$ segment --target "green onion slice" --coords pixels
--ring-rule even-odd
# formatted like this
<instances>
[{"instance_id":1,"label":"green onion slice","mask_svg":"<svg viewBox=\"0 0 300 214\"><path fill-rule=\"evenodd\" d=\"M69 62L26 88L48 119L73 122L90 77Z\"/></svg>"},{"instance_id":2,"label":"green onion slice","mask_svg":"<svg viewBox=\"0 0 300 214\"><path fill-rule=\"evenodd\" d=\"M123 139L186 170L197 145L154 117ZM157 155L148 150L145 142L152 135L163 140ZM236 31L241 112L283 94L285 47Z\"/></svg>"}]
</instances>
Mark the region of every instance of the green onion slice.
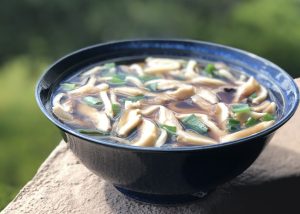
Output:
<instances>
[{"instance_id":1,"label":"green onion slice","mask_svg":"<svg viewBox=\"0 0 300 214\"><path fill-rule=\"evenodd\" d=\"M259 121L251 117L245 122L245 126L248 127L250 127L257 124L258 122L259 124Z\"/></svg>"},{"instance_id":2,"label":"green onion slice","mask_svg":"<svg viewBox=\"0 0 300 214\"><path fill-rule=\"evenodd\" d=\"M121 84L122 85L126 83L123 76L121 75L115 74L114 76L113 74L111 81L110 79L109 83L114 84Z\"/></svg>"},{"instance_id":3,"label":"green onion slice","mask_svg":"<svg viewBox=\"0 0 300 214\"><path fill-rule=\"evenodd\" d=\"M208 64L207 64L204 70L204 71L207 75L211 77L215 76L215 72L213 72L217 70L216 69L214 65L210 63Z\"/></svg>"},{"instance_id":4,"label":"green onion slice","mask_svg":"<svg viewBox=\"0 0 300 214\"><path fill-rule=\"evenodd\" d=\"M250 112L250 108L248 104L234 104L230 107L232 107L232 111L235 113L248 113Z\"/></svg>"},{"instance_id":5,"label":"green onion slice","mask_svg":"<svg viewBox=\"0 0 300 214\"><path fill-rule=\"evenodd\" d=\"M197 132L201 134L207 133L208 129L206 125L205 124L201 122L199 118L193 114L187 117L185 117L181 120L184 125L188 128L192 129Z\"/></svg>"},{"instance_id":6,"label":"green onion slice","mask_svg":"<svg viewBox=\"0 0 300 214\"><path fill-rule=\"evenodd\" d=\"M229 118L226 125L227 126L227 130L231 132L232 132L236 131L240 129L240 121L236 120L232 118Z\"/></svg>"},{"instance_id":7,"label":"green onion slice","mask_svg":"<svg viewBox=\"0 0 300 214\"><path fill-rule=\"evenodd\" d=\"M262 117L261 120L264 121L268 121L275 120L275 116L271 114L268 113Z\"/></svg>"},{"instance_id":8,"label":"green onion slice","mask_svg":"<svg viewBox=\"0 0 300 214\"><path fill-rule=\"evenodd\" d=\"M112 108L113 112L114 115L118 115L120 113L121 109L120 105L118 104L112 104Z\"/></svg>"},{"instance_id":9,"label":"green onion slice","mask_svg":"<svg viewBox=\"0 0 300 214\"><path fill-rule=\"evenodd\" d=\"M252 99L253 99L257 97L257 93L255 92L248 97Z\"/></svg>"},{"instance_id":10,"label":"green onion slice","mask_svg":"<svg viewBox=\"0 0 300 214\"><path fill-rule=\"evenodd\" d=\"M171 126L163 124L161 124L160 127L165 130L168 131L166 132L172 135L176 135L176 134L177 129L176 126Z\"/></svg>"},{"instance_id":11,"label":"green onion slice","mask_svg":"<svg viewBox=\"0 0 300 214\"><path fill-rule=\"evenodd\" d=\"M102 104L102 101L98 98L90 96L86 96L88 97L84 97L83 100L86 104L93 106L98 106Z\"/></svg>"}]
</instances>

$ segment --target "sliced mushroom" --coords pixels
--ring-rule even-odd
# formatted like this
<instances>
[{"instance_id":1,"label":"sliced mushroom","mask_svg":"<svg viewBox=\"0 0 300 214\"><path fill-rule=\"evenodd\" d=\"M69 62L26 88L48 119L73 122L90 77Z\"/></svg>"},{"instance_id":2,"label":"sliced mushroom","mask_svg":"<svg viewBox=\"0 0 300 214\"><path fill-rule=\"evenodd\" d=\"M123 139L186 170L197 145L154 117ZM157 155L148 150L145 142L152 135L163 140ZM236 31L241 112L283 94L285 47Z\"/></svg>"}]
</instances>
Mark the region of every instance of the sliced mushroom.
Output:
<instances>
[{"instance_id":1,"label":"sliced mushroom","mask_svg":"<svg viewBox=\"0 0 300 214\"><path fill-rule=\"evenodd\" d=\"M90 93L90 91L94 91L94 87L93 87L95 84L97 80L95 76L93 76L95 75L91 76L88 80L86 84L80 87L70 91L69 94L77 94Z\"/></svg>"},{"instance_id":2,"label":"sliced mushroom","mask_svg":"<svg viewBox=\"0 0 300 214\"><path fill-rule=\"evenodd\" d=\"M65 121L65 122L73 120L73 115L68 112L64 111L62 107L61 109L61 106L53 106L52 109L53 113L61 120Z\"/></svg>"},{"instance_id":3,"label":"sliced mushroom","mask_svg":"<svg viewBox=\"0 0 300 214\"><path fill-rule=\"evenodd\" d=\"M105 83L102 83L98 85L94 86L97 80L96 79L93 75L89 80L86 85L82 86L79 88L73 90L69 92L69 94L74 95L91 94L99 93L100 91L107 90L109 87L109 85Z\"/></svg>"},{"instance_id":4,"label":"sliced mushroom","mask_svg":"<svg viewBox=\"0 0 300 214\"><path fill-rule=\"evenodd\" d=\"M182 143L188 145L206 145L217 144L217 140L216 142L214 139L198 134L195 133L190 131L178 131L177 134L177 138L176 138L179 143Z\"/></svg>"},{"instance_id":5,"label":"sliced mushroom","mask_svg":"<svg viewBox=\"0 0 300 214\"><path fill-rule=\"evenodd\" d=\"M270 102L269 101L265 101L260 104L256 106L252 106L251 109L252 111L261 112L265 109L270 105Z\"/></svg>"},{"instance_id":6,"label":"sliced mushroom","mask_svg":"<svg viewBox=\"0 0 300 214\"><path fill-rule=\"evenodd\" d=\"M257 104L261 103L262 102L267 98L268 94L268 92L265 87L261 86L260 87L260 88L257 93L257 97L252 100L252 103Z\"/></svg>"},{"instance_id":7,"label":"sliced mushroom","mask_svg":"<svg viewBox=\"0 0 300 214\"><path fill-rule=\"evenodd\" d=\"M221 86L226 85L228 84L224 81L218 79L206 77L199 76L197 77L196 77L188 81L189 83L196 84L202 84L206 85Z\"/></svg>"},{"instance_id":8,"label":"sliced mushroom","mask_svg":"<svg viewBox=\"0 0 300 214\"><path fill-rule=\"evenodd\" d=\"M228 66L222 62L216 62L215 64L214 62L214 67L219 70L220 69L224 69L228 70Z\"/></svg>"},{"instance_id":9,"label":"sliced mushroom","mask_svg":"<svg viewBox=\"0 0 300 214\"><path fill-rule=\"evenodd\" d=\"M251 117L255 119L259 119L266 115L268 113L263 113L251 111L250 114Z\"/></svg>"},{"instance_id":10,"label":"sliced mushroom","mask_svg":"<svg viewBox=\"0 0 300 214\"><path fill-rule=\"evenodd\" d=\"M140 88L144 88L144 86L142 82L137 78L132 76L126 76L125 80L126 82L130 82L134 84L135 85Z\"/></svg>"},{"instance_id":11,"label":"sliced mushroom","mask_svg":"<svg viewBox=\"0 0 300 214\"><path fill-rule=\"evenodd\" d=\"M100 96L104 104L105 113L111 118L113 118L114 115L113 112L111 100L110 100L106 91L101 91L100 94Z\"/></svg>"},{"instance_id":12,"label":"sliced mushroom","mask_svg":"<svg viewBox=\"0 0 300 214\"><path fill-rule=\"evenodd\" d=\"M83 73L82 72L82 76L87 76L96 75L96 74L101 72L104 68L103 66L96 66L88 70Z\"/></svg>"},{"instance_id":13,"label":"sliced mushroom","mask_svg":"<svg viewBox=\"0 0 300 214\"><path fill-rule=\"evenodd\" d=\"M115 87L117 88L113 88L113 89L115 93L127 96L133 96L144 95L145 92L142 90L138 88L134 87Z\"/></svg>"},{"instance_id":14,"label":"sliced mushroom","mask_svg":"<svg viewBox=\"0 0 300 214\"><path fill-rule=\"evenodd\" d=\"M156 125L154 123L147 119L142 119L142 121L141 125L138 130L138 139L134 139L132 145L137 146L143 146L147 147L154 146L156 141L158 137L158 129Z\"/></svg>"},{"instance_id":15,"label":"sliced mushroom","mask_svg":"<svg viewBox=\"0 0 300 214\"><path fill-rule=\"evenodd\" d=\"M73 111L72 106L72 104L71 99L67 99L64 103L61 103L62 98L68 95L64 93L60 93L56 95L53 99L52 105L55 106L61 105L61 106L64 111L71 112Z\"/></svg>"},{"instance_id":16,"label":"sliced mushroom","mask_svg":"<svg viewBox=\"0 0 300 214\"><path fill-rule=\"evenodd\" d=\"M97 81L99 81L99 82L112 80L114 78L111 76L105 76L103 77L99 77L98 76Z\"/></svg>"},{"instance_id":17,"label":"sliced mushroom","mask_svg":"<svg viewBox=\"0 0 300 214\"><path fill-rule=\"evenodd\" d=\"M145 85L146 86L148 86L152 84L156 84L156 88L159 90L165 90L174 89L179 87L183 84L180 81L176 80L160 79L154 79L156 80L151 80L146 82Z\"/></svg>"},{"instance_id":18,"label":"sliced mushroom","mask_svg":"<svg viewBox=\"0 0 300 214\"><path fill-rule=\"evenodd\" d=\"M109 89L109 85L105 83L100 83L102 84L99 84L95 86L96 90L98 90L97 93L101 91L105 91L105 90Z\"/></svg>"},{"instance_id":19,"label":"sliced mushroom","mask_svg":"<svg viewBox=\"0 0 300 214\"><path fill-rule=\"evenodd\" d=\"M152 105L146 108L141 110L141 114L147 116L151 114L155 111L159 109L160 107L160 105Z\"/></svg>"},{"instance_id":20,"label":"sliced mushroom","mask_svg":"<svg viewBox=\"0 0 300 214\"><path fill-rule=\"evenodd\" d=\"M204 114L194 114L197 116L201 118L202 118L203 123L205 124L214 135L220 137L225 135L226 133L226 131L222 130L211 120L210 120L208 116Z\"/></svg>"},{"instance_id":21,"label":"sliced mushroom","mask_svg":"<svg viewBox=\"0 0 300 214\"><path fill-rule=\"evenodd\" d=\"M160 147L164 144L165 144L166 141L168 136L167 131L163 129L160 129L161 132L160 135L156 141L154 146L156 147Z\"/></svg>"},{"instance_id":22,"label":"sliced mushroom","mask_svg":"<svg viewBox=\"0 0 300 214\"><path fill-rule=\"evenodd\" d=\"M218 62L214 64L215 68L218 70L218 74L223 77L234 82L235 80L236 82L236 79L232 74L230 71L230 68L225 64L221 62Z\"/></svg>"},{"instance_id":23,"label":"sliced mushroom","mask_svg":"<svg viewBox=\"0 0 300 214\"><path fill-rule=\"evenodd\" d=\"M226 69L219 69L218 72L219 75L226 78L227 79L233 81L233 82L236 81L236 78L232 75L230 71Z\"/></svg>"},{"instance_id":24,"label":"sliced mushroom","mask_svg":"<svg viewBox=\"0 0 300 214\"><path fill-rule=\"evenodd\" d=\"M196 68L197 62L194 60L189 60L186 67L184 74L184 77L187 79L191 79L199 76L195 71L195 66Z\"/></svg>"},{"instance_id":25,"label":"sliced mushroom","mask_svg":"<svg viewBox=\"0 0 300 214\"><path fill-rule=\"evenodd\" d=\"M139 76L144 76L145 75L143 70L141 66L137 64L134 64L130 66L130 69L135 71L138 75Z\"/></svg>"},{"instance_id":26,"label":"sliced mushroom","mask_svg":"<svg viewBox=\"0 0 300 214\"><path fill-rule=\"evenodd\" d=\"M215 95L212 91L205 88L201 88L203 87L199 88L198 88L196 92L196 94L207 101L212 104L215 104L219 102L218 97L217 99L216 93Z\"/></svg>"},{"instance_id":27,"label":"sliced mushroom","mask_svg":"<svg viewBox=\"0 0 300 214\"><path fill-rule=\"evenodd\" d=\"M132 71L128 65L118 65L118 66L120 70L128 73Z\"/></svg>"},{"instance_id":28,"label":"sliced mushroom","mask_svg":"<svg viewBox=\"0 0 300 214\"><path fill-rule=\"evenodd\" d=\"M194 103L199 107L204 110L209 112L211 111L213 106L207 101L203 99L203 98L198 95L195 95L191 97L191 98L193 102Z\"/></svg>"},{"instance_id":29,"label":"sliced mushroom","mask_svg":"<svg viewBox=\"0 0 300 214\"><path fill-rule=\"evenodd\" d=\"M189 85L183 85L174 91L167 91L166 94L172 98L177 100L181 100L189 98L195 94L195 88L193 86Z\"/></svg>"},{"instance_id":30,"label":"sliced mushroom","mask_svg":"<svg viewBox=\"0 0 300 214\"><path fill-rule=\"evenodd\" d=\"M226 122L229 117L229 111L228 107L223 103L221 102L217 104L216 103L215 109L216 117L218 121L219 125L220 123L221 128L225 129L226 125Z\"/></svg>"},{"instance_id":31,"label":"sliced mushroom","mask_svg":"<svg viewBox=\"0 0 300 214\"><path fill-rule=\"evenodd\" d=\"M183 70L173 70L169 72L168 75L172 75L170 76L177 78L184 79L184 75L182 71Z\"/></svg>"},{"instance_id":32,"label":"sliced mushroom","mask_svg":"<svg viewBox=\"0 0 300 214\"><path fill-rule=\"evenodd\" d=\"M162 124L170 126L175 126L177 131L180 130L182 130L182 127L172 111L163 106L160 106L158 122L160 123L158 124Z\"/></svg>"},{"instance_id":33,"label":"sliced mushroom","mask_svg":"<svg viewBox=\"0 0 300 214\"><path fill-rule=\"evenodd\" d=\"M231 134L226 135L222 137L221 138L221 142L227 142L239 139L245 137L246 137L261 131L271 126L275 121L273 120L271 121L267 121L261 122L253 126L242 130Z\"/></svg>"},{"instance_id":34,"label":"sliced mushroom","mask_svg":"<svg viewBox=\"0 0 300 214\"><path fill-rule=\"evenodd\" d=\"M141 106L141 102L139 101L134 102L127 100L126 99L124 106L125 111L127 109L140 108Z\"/></svg>"},{"instance_id":35,"label":"sliced mushroom","mask_svg":"<svg viewBox=\"0 0 300 214\"><path fill-rule=\"evenodd\" d=\"M107 132L111 130L111 127L110 120L106 114L102 111L98 111L97 109L84 104L82 104L80 103L77 107L78 112L83 115L89 118L97 129L104 132Z\"/></svg>"},{"instance_id":36,"label":"sliced mushroom","mask_svg":"<svg viewBox=\"0 0 300 214\"><path fill-rule=\"evenodd\" d=\"M52 105L52 111L60 120L67 121L72 121L74 118L72 114L72 104L71 100L67 100L66 102L62 104L61 101L61 99L67 94L63 93L59 93L54 97Z\"/></svg>"},{"instance_id":37,"label":"sliced mushroom","mask_svg":"<svg viewBox=\"0 0 300 214\"><path fill-rule=\"evenodd\" d=\"M180 62L176 60L164 58L147 58L146 61L146 68L144 68L144 72L148 74L158 74L165 73L170 71L179 69L181 66Z\"/></svg>"},{"instance_id":38,"label":"sliced mushroom","mask_svg":"<svg viewBox=\"0 0 300 214\"><path fill-rule=\"evenodd\" d=\"M121 104L117 101L117 97L113 90L110 90L110 99L112 104L116 104L120 105Z\"/></svg>"},{"instance_id":39,"label":"sliced mushroom","mask_svg":"<svg viewBox=\"0 0 300 214\"><path fill-rule=\"evenodd\" d=\"M238 87L235 97L233 101L234 102L238 102L247 97L258 90L260 86L258 82L252 77L250 77L248 81L242 85Z\"/></svg>"},{"instance_id":40,"label":"sliced mushroom","mask_svg":"<svg viewBox=\"0 0 300 214\"><path fill-rule=\"evenodd\" d=\"M177 100L169 96L165 93L153 94L149 94L147 93L146 92L147 96L151 96L151 98L149 97L149 98L145 100L141 100L141 101L143 104L154 105L162 105L167 102L173 100Z\"/></svg>"},{"instance_id":41,"label":"sliced mushroom","mask_svg":"<svg viewBox=\"0 0 300 214\"><path fill-rule=\"evenodd\" d=\"M125 137L136 127L142 122L142 118L139 109L127 109L129 110L125 110L125 111L119 120L119 121L116 127L116 131L117 135L121 137Z\"/></svg>"},{"instance_id":42,"label":"sliced mushroom","mask_svg":"<svg viewBox=\"0 0 300 214\"><path fill-rule=\"evenodd\" d=\"M264 113L268 113L273 114L276 112L276 104L273 102L271 102L268 107L266 107L263 111Z\"/></svg>"}]
</instances>

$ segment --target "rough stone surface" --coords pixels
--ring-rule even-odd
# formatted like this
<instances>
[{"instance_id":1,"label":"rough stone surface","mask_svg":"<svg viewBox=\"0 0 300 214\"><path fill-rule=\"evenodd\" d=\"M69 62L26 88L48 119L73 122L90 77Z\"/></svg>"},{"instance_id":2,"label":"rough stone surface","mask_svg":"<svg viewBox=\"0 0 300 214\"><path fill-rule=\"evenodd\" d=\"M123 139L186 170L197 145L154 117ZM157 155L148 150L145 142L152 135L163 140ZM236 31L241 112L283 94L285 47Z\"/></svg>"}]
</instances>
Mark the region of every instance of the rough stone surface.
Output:
<instances>
[{"instance_id":1,"label":"rough stone surface","mask_svg":"<svg viewBox=\"0 0 300 214\"><path fill-rule=\"evenodd\" d=\"M122 195L111 185L87 170L71 152L66 143L61 142L41 166L34 177L20 192L16 197L2 212L3 214L14 213L52 213L87 213L91 214L96 213L173 213L196 213L205 214L212 213L216 214L221 213L300 213L300 196L300 109L298 109L296 115L283 127L277 132L271 142L253 165L244 173L232 181L220 187L201 201L183 205L170 207L150 205L134 201ZM300 79L298 83L300 86Z\"/></svg>"}]
</instances>

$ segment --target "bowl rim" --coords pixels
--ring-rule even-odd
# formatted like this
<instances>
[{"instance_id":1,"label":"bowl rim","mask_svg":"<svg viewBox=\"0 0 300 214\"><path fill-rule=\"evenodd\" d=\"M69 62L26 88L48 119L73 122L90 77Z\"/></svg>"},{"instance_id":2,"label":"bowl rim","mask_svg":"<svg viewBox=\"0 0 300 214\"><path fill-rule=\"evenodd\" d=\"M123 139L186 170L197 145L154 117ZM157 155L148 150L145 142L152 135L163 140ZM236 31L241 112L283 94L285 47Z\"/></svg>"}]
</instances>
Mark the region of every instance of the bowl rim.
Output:
<instances>
[{"instance_id":1,"label":"bowl rim","mask_svg":"<svg viewBox=\"0 0 300 214\"><path fill-rule=\"evenodd\" d=\"M213 149L235 145L247 141L253 140L256 138L262 137L270 134L282 126L293 116L297 109L299 102L299 89L292 77L284 70L272 62L264 58L250 52L225 45L206 41L187 39L175 39L140 39L118 40L111 41L92 45L79 49L63 56L46 68L44 72L38 80L35 89L35 96L37 104L42 112L52 123L65 132L84 140L89 143L98 144L109 147L115 147L113 148L145 152L183 152L188 151L190 152L202 150ZM266 129L257 133L237 140L211 145L189 146L176 147L172 148L166 147L142 147L110 142L100 139L96 139L92 137L75 131L61 122L48 112L48 111L40 98L41 84L47 73L55 66L72 56L92 49L110 45L115 45L125 43L132 43L134 42L155 42L166 43L170 42L179 43L186 43L198 45L206 45L214 47L221 48L242 54L260 61L274 68L284 75L289 79L294 92L295 92L295 102L292 108L279 120L274 124Z\"/></svg>"}]
</instances>

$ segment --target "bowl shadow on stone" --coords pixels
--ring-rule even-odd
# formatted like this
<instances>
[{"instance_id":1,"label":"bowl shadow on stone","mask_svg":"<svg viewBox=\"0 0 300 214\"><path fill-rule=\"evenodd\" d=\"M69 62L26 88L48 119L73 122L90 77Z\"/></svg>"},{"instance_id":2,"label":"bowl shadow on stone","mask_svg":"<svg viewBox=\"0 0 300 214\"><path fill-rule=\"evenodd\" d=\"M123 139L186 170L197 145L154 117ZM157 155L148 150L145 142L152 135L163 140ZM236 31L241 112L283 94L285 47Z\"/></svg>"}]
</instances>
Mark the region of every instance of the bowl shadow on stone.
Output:
<instances>
[{"instance_id":1,"label":"bowl shadow on stone","mask_svg":"<svg viewBox=\"0 0 300 214\"><path fill-rule=\"evenodd\" d=\"M152 205L134 200L122 194L116 190L114 186L106 182L103 192L106 198L106 202L114 213L205 213L212 213L216 214L221 213L245 213L243 214L252 213L299 213L300 173L300 169L299 165L289 166L288 163L300 163L300 154L285 148L275 145L269 145L253 165L245 172L233 180L219 187L204 198L200 200L188 203L169 206L163 205ZM288 169L283 169L284 166Z\"/></svg>"}]
</instances>

